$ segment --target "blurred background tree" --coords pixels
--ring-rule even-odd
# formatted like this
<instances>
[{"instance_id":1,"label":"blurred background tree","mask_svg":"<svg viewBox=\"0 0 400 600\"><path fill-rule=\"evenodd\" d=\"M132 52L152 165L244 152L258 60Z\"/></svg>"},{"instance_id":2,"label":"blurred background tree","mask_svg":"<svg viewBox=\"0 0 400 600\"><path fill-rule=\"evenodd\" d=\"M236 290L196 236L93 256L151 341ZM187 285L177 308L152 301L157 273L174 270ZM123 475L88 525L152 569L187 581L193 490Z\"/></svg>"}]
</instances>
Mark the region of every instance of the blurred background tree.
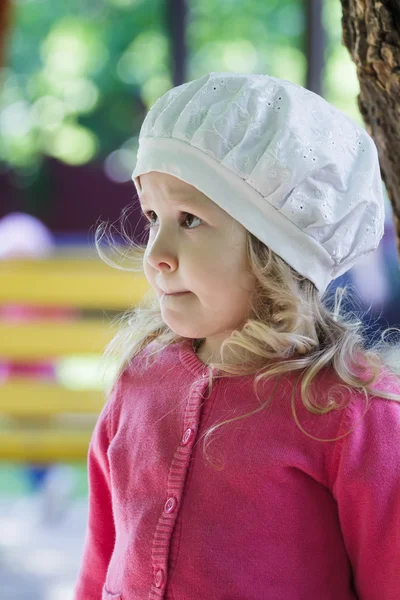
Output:
<instances>
[{"instance_id":1,"label":"blurred background tree","mask_svg":"<svg viewBox=\"0 0 400 600\"><path fill-rule=\"evenodd\" d=\"M0 112L0 216L15 210L25 211L38 217L55 232L87 232L100 214L117 220L121 209L130 201L133 189L129 179L136 160L137 137L144 115L157 98L174 85L171 33L173 29L170 6L160 0L54 0L50 3L42 0L16 0L13 4L12 23L4 66L1 71ZM245 1L190 0L187 9L185 40L187 45L185 80L198 78L208 71L243 71L267 73L305 85L307 64L304 39L306 23L304 6L295 0ZM358 85L355 68L340 41L340 4L335 0L325 0L323 18L327 33L325 50L324 95L360 122L356 99Z\"/></svg>"},{"instance_id":2,"label":"blurred background tree","mask_svg":"<svg viewBox=\"0 0 400 600\"><path fill-rule=\"evenodd\" d=\"M4 64L3 63L8 31L9 31L10 11L10 4L8 0L1 0L0 3L0 65Z\"/></svg>"}]
</instances>

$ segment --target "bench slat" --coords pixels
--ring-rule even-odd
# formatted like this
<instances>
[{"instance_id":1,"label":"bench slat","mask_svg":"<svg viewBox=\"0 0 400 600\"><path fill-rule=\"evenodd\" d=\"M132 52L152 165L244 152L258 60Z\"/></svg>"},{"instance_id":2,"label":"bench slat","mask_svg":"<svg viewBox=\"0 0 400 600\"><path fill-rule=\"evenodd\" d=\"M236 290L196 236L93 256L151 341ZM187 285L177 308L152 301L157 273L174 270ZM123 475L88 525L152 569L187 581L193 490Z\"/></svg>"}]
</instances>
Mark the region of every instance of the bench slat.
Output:
<instances>
[{"instance_id":1,"label":"bench slat","mask_svg":"<svg viewBox=\"0 0 400 600\"><path fill-rule=\"evenodd\" d=\"M99 414L105 403L105 392L98 390L73 390L65 388L55 383L36 380L16 379L0 385L0 414L5 414L15 417L31 416L38 417L43 417L67 413L82 414L86 413Z\"/></svg>"},{"instance_id":2,"label":"bench slat","mask_svg":"<svg viewBox=\"0 0 400 600\"><path fill-rule=\"evenodd\" d=\"M98 260L85 261L61 259L26 261L22 260L0 261L0 304L15 303L67 307L124 310L138 303L149 289L149 285L146 278L135 273L114 269Z\"/></svg>"},{"instance_id":3,"label":"bench slat","mask_svg":"<svg viewBox=\"0 0 400 600\"><path fill-rule=\"evenodd\" d=\"M97 319L87 319L74 321L47 321L43 320L35 322L0 322L0 359L36 360L84 353L102 353L116 331L116 325L111 325L110 319L102 321Z\"/></svg>"},{"instance_id":4,"label":"bench slat","mask_svg":"<svg viewBox=\"0 0 400 600\"><path fill-rule=\"evenodd\" d=\"M7 430L1 432L0 443L0 460L18 462L18 463L33 462L44 463L65 462L86 461L90 439L92 434L92 430L76 431L61 430L25 431L22 428L17 431Z\"/></svg>"}]
</instances>

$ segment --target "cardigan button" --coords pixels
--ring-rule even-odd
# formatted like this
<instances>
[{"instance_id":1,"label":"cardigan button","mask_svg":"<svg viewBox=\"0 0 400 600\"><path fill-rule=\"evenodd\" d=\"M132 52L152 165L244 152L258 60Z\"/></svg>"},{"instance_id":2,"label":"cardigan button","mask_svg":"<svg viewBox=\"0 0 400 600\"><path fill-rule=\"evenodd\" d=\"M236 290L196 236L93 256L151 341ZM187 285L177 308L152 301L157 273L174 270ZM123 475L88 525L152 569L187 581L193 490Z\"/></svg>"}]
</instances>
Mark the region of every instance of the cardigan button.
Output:
<instances>
[{"instance_id":1,"label":"cardigan button","mask_svg":"<svg viewBox=\"0 0 400 600\"><path fill-rule=\"evenodd\" d=\"M164 509L166 513L168 513L173 512L177 504L175 497L170 497L166 502L164 506Z\"/></svg>"},{"instance_id":2,"label":"cardigan button","mask_svg":"<svg viewBox=\"0 0 400 600\"><path fill-rule=\"evenodd\" d=\"M162 587L164 580L164 574L163 570L159 570L156 574L155 580L155 584L157 588L158 588Z\"/></svg>"},{"instance_id":3,"label":"cardigan button","mask_svg":"<svg viewBox=\"0 0 400 600\"><path fill-rule=\"evenodd\" d=\"M192 436L193 432L194 431L190 428L188 428L185 432L182 439L182 445L186 445L189 441Z\"/></svg>"}]
</instances>

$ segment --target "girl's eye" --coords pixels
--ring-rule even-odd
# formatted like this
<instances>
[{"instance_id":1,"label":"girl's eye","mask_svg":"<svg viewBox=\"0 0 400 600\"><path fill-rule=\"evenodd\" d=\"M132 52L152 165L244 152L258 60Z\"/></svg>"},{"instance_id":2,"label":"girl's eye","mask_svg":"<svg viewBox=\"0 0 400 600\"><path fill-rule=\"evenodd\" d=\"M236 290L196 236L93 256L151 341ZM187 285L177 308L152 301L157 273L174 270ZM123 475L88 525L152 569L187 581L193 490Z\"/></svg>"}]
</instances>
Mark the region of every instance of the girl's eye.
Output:
<instances>
[{"instance_id":1,"label":"girl's eye","mask_svg":"<svg viewBox=\"0 0 400 600\"><path fill-rule=\"evenodd\" d=\"M153 211L149 211L145 213L145 215L148 221L149 222L145 224L145 229L147 230L151 229L155 226L155 222L150 218L152 214L156 215L157 214ZM186 222L189 220L196 219L201 222L201 219L189 213L182 213L185 215L184 222ZM188 229L193 229L190 227L188 227Z\"/></svg>"}]
</instances>

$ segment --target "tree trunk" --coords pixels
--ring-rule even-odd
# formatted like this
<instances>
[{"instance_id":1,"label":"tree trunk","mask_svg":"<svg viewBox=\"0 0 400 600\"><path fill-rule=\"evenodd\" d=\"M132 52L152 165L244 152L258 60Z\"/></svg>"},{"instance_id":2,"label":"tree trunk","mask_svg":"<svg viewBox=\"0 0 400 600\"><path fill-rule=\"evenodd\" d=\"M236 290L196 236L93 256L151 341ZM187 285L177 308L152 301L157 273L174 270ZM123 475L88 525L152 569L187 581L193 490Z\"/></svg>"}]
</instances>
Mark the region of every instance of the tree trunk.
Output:
<instances>
[{"instance_id":1,"label":"tree trunk","mask_svg":"<svg viewBox=\"0 0 400 600\"><path fill-rule=\"evenodd\" d=\"M378 150L382 176L393 208L397 238L397 247L400 255L400 77L400 0L341 0L343 12L342 20L343 42L348 49L353 61L356 65L360 88L358 99L358 105L368 132L374 140Z\"/></svg>"},{"instance_id":2,"label":"tree trunk","mask_svg":"<svg viewBox=\"0 0 400 600\"><path fill-rule=\"evenodd\" d=\"M5 45L10 16L10 5L9 0L0 0L0 67L3 65L4 61Z\"/></svg>"}]
</instances>

